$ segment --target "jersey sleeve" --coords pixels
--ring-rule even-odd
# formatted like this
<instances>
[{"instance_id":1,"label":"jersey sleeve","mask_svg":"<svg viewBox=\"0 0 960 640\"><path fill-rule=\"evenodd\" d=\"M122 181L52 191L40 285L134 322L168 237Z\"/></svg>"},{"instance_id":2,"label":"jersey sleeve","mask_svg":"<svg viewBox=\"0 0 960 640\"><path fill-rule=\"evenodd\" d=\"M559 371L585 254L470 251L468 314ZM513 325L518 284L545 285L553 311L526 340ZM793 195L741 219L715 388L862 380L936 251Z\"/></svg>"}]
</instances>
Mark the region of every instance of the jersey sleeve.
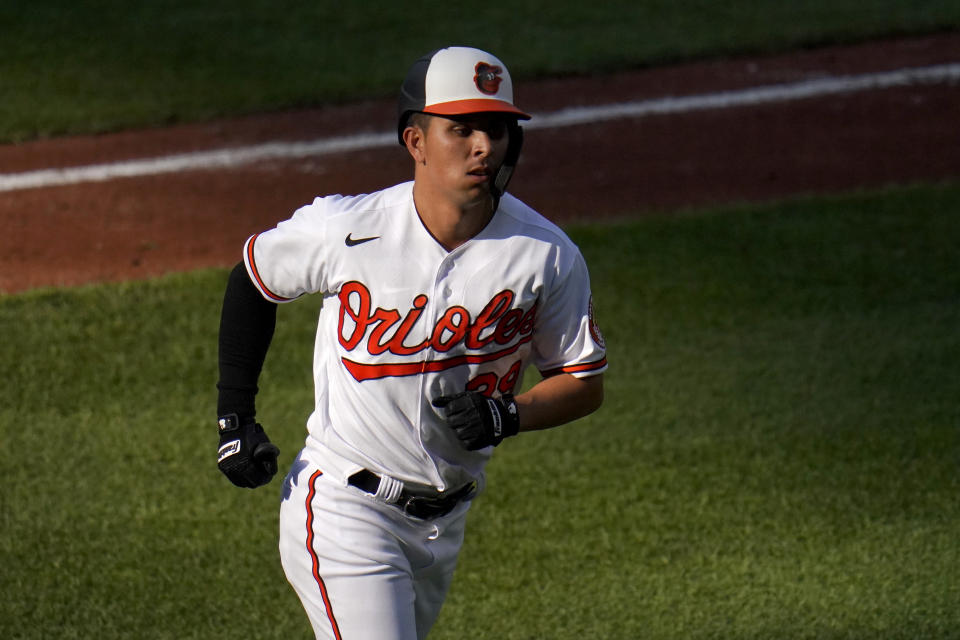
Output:
<instances>
[{"instance_id":1,"label":"jersey sleeve","mask_svg":"<svg viewBox=\"0 0 960 640\"><path fill-rule=\"evenodd\" d=\"M588 269L581 254L576 249L568 272L558 274L557 282L550 293L543 301L543 305L538 314L537 326L533 346L534 363L545 378L565 372L581 378L605 372L607 365L605 342L595 318Z\"/></svg>"},{"instance_id":2,"label":"jersey sleeve","mask_svg":"<svg viewBox=\"0 0 960 640\"><path fill-rule=\"evenodd\" d=\"M324 258L326 251L326 198L319 198L311 204L298 209L291 218L280 223L275 228L251 236L244 245L244 262L251 279L264 298L276 303L289 302L305 294L314 293L325 290L325 279Z\"/></svg>"}]
</instances>

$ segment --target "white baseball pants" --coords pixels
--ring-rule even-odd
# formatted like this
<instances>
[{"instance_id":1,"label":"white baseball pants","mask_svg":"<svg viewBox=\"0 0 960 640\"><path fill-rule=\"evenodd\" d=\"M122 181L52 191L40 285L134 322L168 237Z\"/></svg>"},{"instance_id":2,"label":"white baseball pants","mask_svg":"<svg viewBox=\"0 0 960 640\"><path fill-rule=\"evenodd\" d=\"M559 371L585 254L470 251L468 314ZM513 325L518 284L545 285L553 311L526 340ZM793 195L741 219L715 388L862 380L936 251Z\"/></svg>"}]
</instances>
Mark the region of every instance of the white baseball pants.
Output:
<instances>
[{"instance_id":1,"label":"white baseball pants","mask_svg":"<svg viewBox=\"0 0 960 640\"><path fill-rule=\"evenodd\" d=\"M437 617L447 594L462 543L469 502L460 503L450 514L429 521L415 519L351 486L345 486L299 456L284 483L284 498L281 505L279 549L284 572L299 597L319 640L417 640L425 638Z\"/></svg>"}]
</instances>

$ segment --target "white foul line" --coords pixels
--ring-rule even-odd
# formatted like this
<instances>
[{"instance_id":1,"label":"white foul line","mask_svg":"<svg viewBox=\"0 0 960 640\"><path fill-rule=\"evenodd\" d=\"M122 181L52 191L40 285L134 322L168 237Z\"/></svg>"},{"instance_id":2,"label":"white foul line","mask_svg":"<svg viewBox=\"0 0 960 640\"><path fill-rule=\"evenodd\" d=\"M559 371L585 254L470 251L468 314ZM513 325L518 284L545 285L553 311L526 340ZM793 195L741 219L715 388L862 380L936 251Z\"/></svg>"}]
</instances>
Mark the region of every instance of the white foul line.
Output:
<instances>
[{"instance_id":1,"label":"white foul line","mask_svg":"<svg viewBox=\"0 0 960 640\"><path fill-rule=\"evenodd\" d=\"M858 75L825 78L775 85L681 97L671 97L595 106L570 108L534 116L524 129L546 129L600 122L608 120L747 106L910 85L960 82L960 62L940 65ZM186 171L238 167L266 160L291 159L397 145L395 132L343 136L304 142L273 142L250 146L172 155L145 159L76 167L48 169L0 175L0 192L91 182L109 181L116 178L145 176Z\"/></svg>"}]
</instances>

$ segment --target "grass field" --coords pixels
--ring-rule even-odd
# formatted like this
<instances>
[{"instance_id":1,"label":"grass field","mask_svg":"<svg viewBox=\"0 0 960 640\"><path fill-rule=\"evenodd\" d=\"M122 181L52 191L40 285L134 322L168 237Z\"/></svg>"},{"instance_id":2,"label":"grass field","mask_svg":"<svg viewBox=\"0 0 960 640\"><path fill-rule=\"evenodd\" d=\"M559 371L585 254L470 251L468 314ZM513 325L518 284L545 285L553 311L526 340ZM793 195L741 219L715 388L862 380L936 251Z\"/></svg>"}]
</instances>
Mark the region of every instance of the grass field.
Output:
<instances>
[{"instance_id":1,"label":"grass field","mask_svg":"<svg viewBox=\"0 0 960 640\"><path fill-rule=\"evenodd\" d=\"M610 347L607 401L600 412L575 425L509 440L490 464L490 491L476 502L456 582L432 639L899 639L960 637L960 375L960 184L948 184L736 209L680 212L633 222L569 228L591 265L599 316ZM0 296L0 355L6 383L0 389L0 637L31 639L308 638L307 621L281 570L276 549L279 482L254 492L235 490L215 468L216 333L225 273L216 269L133 283ZM231 2L163 0L146 3L40 1L0 5L0 142L166 124L392 94L411 57L455 41L500 53L518 78L599 71L960 28L960 4L949 0L914 3L891 0L606 2L589 4L492 0L481 7L432 3ZM318 300L286 305L262 381L261 417L288 463L302 442L312 395L309 360Z\"/></svg>"},{"instance_id":2,"label":"grass field","mask_svg":"<svg viewBox=\"0 0 960 640\"><path fill-rule=\"evenodd\" d=\"M720 211L694 211L630 222L569 229L590 262L598 313L610 348L607 401L599 413L575 425L513 439L499 449L490 468L490 491L476 503L455 584L432 639L707 638L956 638L960 623L960 452L957 363L960 359L960 185L943 185ZM0 443L4 471L0 485L0 638L144 638L309 637L307 622L283 576L275 546L279 482L257 491L237 491L219 474L213 461L217 322L225 272L205 271L147 282L0 296L1 355L7 383L0 390ZM261 417L288 463L300 444L312 396L309 361L317 299L284 306L262 385Z\"/></svg>"},{"instance_id":3,"label":"grass field","mask_svg":"<svg viewBox=\"0 0 960 640\"><path fill-rule=\"evenodd\" d=\"M411 60L441 45L467 44L489 49L505 59L518 78L630 68L702 57L774 51L887 36L960 28L960 4L952 0L929 0L921 3L887 0L808 0L799 4L769 0L730 0L722 3L699 0L612 0L601 3L530 0L491 0L480 7L456 3L371 1L353 3L293 0L271 1L159 0L135 3L106 0L36 0L0 3L0 143L71 133L86 133L208 119L226 115L318 105L375 95L393 95Z\"/></svg>"}]
</instances>

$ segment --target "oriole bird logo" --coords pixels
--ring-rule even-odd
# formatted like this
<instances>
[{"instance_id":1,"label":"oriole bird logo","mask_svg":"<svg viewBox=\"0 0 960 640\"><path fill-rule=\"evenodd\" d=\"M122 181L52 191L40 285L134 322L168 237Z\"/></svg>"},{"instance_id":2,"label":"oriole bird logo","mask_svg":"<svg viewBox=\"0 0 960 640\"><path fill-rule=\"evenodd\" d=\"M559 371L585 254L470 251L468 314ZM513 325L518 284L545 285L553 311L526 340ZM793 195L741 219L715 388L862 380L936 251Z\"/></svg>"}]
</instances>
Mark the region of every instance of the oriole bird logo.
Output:
<instances>
[{"instance_id":1,"label":"oriole bird logo","mask_svg":"<svg viewBox=\"0 0 960 640\"><path fill-rule=\"evenodd\" d=\"M474 81L478 89L483 93L490 95L496 94L502 81L502 77L499 75L503 73L502 67L481 62L475 66L475 74Z\"/></svg>"}]
</instances>

